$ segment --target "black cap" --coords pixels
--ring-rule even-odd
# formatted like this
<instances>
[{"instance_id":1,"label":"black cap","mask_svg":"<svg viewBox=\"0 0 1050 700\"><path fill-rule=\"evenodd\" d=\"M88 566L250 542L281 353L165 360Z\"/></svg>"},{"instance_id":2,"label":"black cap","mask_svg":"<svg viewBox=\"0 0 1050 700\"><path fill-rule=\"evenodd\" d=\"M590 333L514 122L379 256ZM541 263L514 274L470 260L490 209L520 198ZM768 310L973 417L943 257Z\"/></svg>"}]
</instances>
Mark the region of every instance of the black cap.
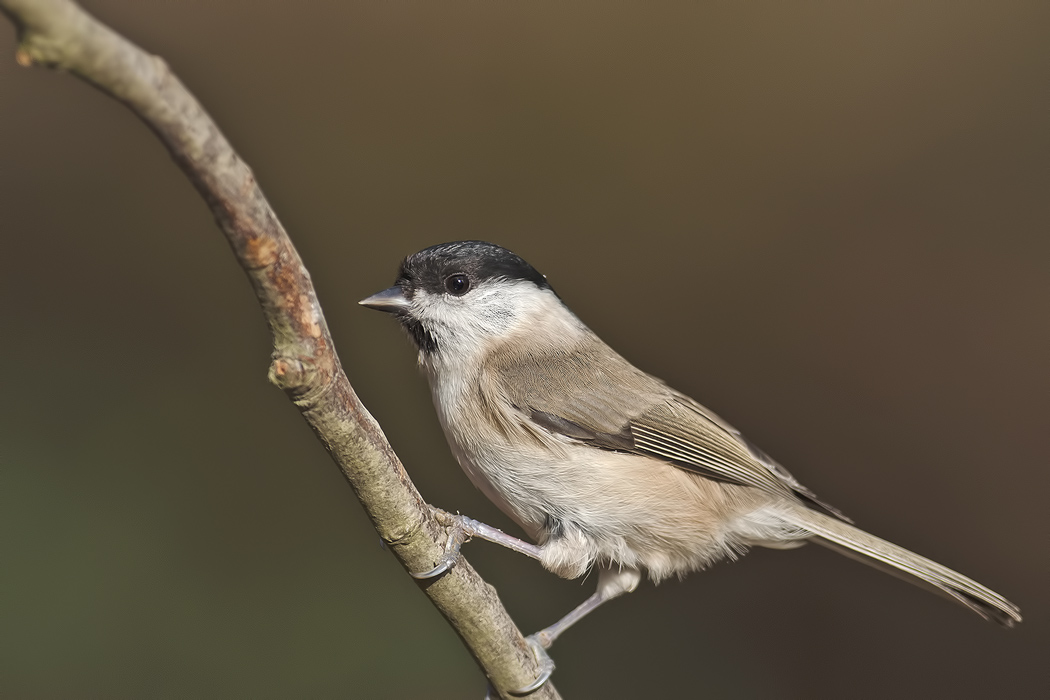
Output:
<instances>
[{"instance_id":1,"label":"black cap","mask_svg":"<svg viewBox=\"0 0 1050 700\"><path fill-rule=\"evenodd\" d=\"M430 293L441 293L445 290L444 282L450 275L463 274L470 278L472 285L494 279L530 281L540 288L553 290L545 277L523 259L512 252L497 245L481 241L461 241L435 245L408 256L401 264L396 284L407 293L415 289L422 289Z\"/></svg>"}]
</instances>

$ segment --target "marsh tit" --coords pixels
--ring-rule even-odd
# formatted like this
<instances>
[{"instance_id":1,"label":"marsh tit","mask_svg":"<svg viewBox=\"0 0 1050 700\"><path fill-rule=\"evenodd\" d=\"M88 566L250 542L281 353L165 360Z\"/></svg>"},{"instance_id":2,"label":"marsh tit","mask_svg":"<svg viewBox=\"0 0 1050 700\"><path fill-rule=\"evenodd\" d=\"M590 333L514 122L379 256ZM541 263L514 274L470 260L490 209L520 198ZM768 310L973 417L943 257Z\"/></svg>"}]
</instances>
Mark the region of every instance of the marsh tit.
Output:
<instances>
[{"instance_id":1,"label":"marsh tit","mask_svg":"<svg viewBox=\"0 0 1050 700\"><path fill-rule=\"evenodd\" d=\"M644 569L654 582L740 555L753 545L785 549L813 542L870 564L948 598L999 624L1010 626L1021 620L1018 607L988 588L941 565L856 528L846 516L822 500L716 414L625 360L592 332L564 304L543 275L512 252L487 242L469 241L436 245L409 256L401 264L395 286L359 302L364 306L394 314L416 345L442 428L455 457L472 482L538 544L533 546L468 518L458 518L445 561L419 577L437 575L453 564L463 538L480 535L538 559L546 569L566 578L579 577L593 567L599 570L597 592L572 613L530 639L546 649L562 631L603 602L637 588Z\"/></svg>"}]
</instances>

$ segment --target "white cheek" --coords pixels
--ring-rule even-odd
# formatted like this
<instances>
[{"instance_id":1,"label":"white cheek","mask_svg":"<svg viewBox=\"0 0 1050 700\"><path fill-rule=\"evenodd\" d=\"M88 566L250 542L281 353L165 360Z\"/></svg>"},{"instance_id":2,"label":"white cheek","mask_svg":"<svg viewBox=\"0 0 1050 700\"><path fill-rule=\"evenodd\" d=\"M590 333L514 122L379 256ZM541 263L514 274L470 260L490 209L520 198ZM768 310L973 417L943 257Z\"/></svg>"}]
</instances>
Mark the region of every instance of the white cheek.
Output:
<instances>
[{"instance_id":1,"label":"white cheek","mask_svg":"<svg viewBox=\"0 0 1050 700\"><path fill-rule=\"evenodd\" d=\"M552 292L537 289L531 282L513 283L503 280L483 284L464 297L453 297L446 295L420 295L415 300L415 314L437 341L438 351L429 355L421 354L420 361L425 366L452 366L475 362L497 343L513 338L535 338L538 342L563 341L582 330L582 325Z\"/></svg>"}]
</instances>

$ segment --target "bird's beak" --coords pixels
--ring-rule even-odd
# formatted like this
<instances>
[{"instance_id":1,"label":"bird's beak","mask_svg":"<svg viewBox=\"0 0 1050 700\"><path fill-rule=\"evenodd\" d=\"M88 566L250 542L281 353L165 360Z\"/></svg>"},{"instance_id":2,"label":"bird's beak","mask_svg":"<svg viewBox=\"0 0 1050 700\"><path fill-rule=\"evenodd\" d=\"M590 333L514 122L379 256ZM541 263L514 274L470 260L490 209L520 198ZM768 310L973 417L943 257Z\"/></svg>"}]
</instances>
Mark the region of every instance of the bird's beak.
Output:
<instances>
[{"instance_id":1,"label":"bird's beak","mask_svg":"<svg viewBox=\"0 0 1050 700\"><path fill-rule=\"evenodd\" d=\"M385 312L393 313L407 310L410 306L410 301L405 296L401 288L396 285L360 301L359 304L366 307Z\"/></svg>"}]
</instances>

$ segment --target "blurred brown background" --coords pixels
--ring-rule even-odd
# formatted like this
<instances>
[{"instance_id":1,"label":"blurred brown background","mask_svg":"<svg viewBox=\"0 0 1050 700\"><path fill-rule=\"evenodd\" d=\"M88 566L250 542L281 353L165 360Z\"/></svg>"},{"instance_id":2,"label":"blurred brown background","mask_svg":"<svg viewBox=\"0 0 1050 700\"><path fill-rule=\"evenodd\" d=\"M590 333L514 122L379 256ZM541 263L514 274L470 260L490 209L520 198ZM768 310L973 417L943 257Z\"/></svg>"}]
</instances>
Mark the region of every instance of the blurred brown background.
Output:
<instances>
[{"instance_id":1,"label":"blurred brown background","mask_svg":"<svg viewBox=\"0 0 1050 700\"><path fill-rule=\"evenodd\" d=\"M165 57L214 116L253 168L312 271L347 371L429 501L508 527L508 523L466 482L447 451L408 344L390 318L358 308L355 301L390 284L400 257L435 242L477 237L507 245L537 266L579 315L628 358L713 407L864 527L972 575L1021 604L1027 622L1007 633L952 605L822 549L765 552L619 600L565 636L555 648L556 681L567 698L1050 698L1047 405L1050 388L1050 111L1050 6L1046 2L946 3L163 2L99 0L85 5L142 46ZM485 684L463 647L372 532L351 492L283 394L267 385L268 339L250 290L204 206L151 134L120 105L69 76L15 66L13 29L0 26L0 207L3 235L0 318L0 696L7 698L480 698ZM560 581L529 561L477 542L467 552L527 632L542 627L590 594L594 581Z\"/></svg>"}]
</instances>

